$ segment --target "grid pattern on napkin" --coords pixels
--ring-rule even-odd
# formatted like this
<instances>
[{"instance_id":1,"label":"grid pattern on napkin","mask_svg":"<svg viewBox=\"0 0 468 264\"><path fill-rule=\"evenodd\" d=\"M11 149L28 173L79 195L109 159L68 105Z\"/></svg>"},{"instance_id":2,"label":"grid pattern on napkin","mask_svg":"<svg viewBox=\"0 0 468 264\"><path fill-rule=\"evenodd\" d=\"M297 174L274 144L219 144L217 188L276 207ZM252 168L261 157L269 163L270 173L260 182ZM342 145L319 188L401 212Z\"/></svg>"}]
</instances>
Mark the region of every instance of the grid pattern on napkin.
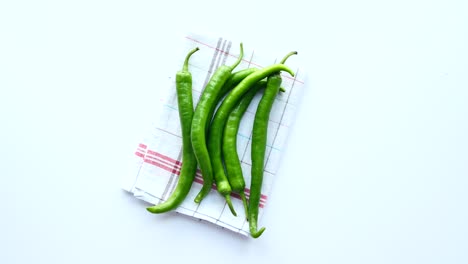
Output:
<instances>
[{"instance_id":1,"label":"grid pattern on napkin","mask_svg":"<svg viewBox=\"0 0 468 264\"><path fill-rule=\"evenodd\" d=\"M152 127L146 137L138 145L134 155L134 167L132 173L124 177L123 189L133 193L135 197L156 205L166 200L176 187L182 163L182 142L175 83L171 83L169 93L162 103L159 119L154 119ZM262 190L259 212L259 222L263 214L273 182L279 167L280 161L290 128L293 123L295 112L303 91L304 77L297 67L294 78L284 73L282 85L287 91L278 95L270 115ZM223 64L230 65L238 58L239 46L226 39L190 34L183 38L184 43L179 62L180 68L187 52L196 47L200 47L200 51L191 56L189 68L193 79L193 98L195 106L199 99L204 87L216 69ZM200 170L198 170L190 192L184 202L177 208L176 212L204 220L246 236L249 236L249 226L245 218L243 206L239 195L235 193L231 194L233 204L238 216L234 217L227 206L223 196L217 193L215 184L208 196L199 204L194 202L195 197L201 189L203 180ZM237 142L238 151L247 187L250 187L251 152L251 137L254 117L257 106L262 94L256 95L241 121ZM257 51L244 49L244 59L235 71L251 67L261 68L275 62L277 58L269 58L259 55ZM246 188L245 193L249 198L250 190Z\"/></svg>"}]
</instances>

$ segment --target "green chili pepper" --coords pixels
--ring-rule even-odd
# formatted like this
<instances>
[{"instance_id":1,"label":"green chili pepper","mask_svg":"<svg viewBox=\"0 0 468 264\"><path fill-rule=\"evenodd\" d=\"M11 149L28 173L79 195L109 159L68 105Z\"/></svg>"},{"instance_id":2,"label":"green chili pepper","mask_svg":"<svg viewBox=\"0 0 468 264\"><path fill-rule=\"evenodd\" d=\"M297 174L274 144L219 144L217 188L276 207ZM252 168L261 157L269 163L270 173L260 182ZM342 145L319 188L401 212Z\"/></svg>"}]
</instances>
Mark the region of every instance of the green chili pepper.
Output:
<instances>
[{"instance_id":1,"label":"green chili pepper","mask_svg":"<svg viewBox=\"0 0 468 264\"><path fill-rule=\"evenodd\" d=\"M224 169L222 158L222 139L224 127L230 113L237 104L243 95L258 82L272 74L281 71L285 71L293 75L294 75L291 69L281 64L275 64L250 74L237 85L225 98L216 112L209 130L208 148L215 179L216 181L218 192L224 196L234 215L236 215L230 201L230 194L232 190L226 176Z\"/></svg>"},{"instance_id":2,"label":"green chili pepper","mask_svg":"<svg viewBox=\"0 0 468 264\"><path fill-rule=\"evenodd\" d=\"M238 84L249 75L259 70L256 68L248 68L246 69L240 70L232 74L228 80L227 80L220 93L220 99L223 97Z\"/></svg>"},{"instance_id":3,"label":"green chili pepper","mask_svg":"<svg viewBox=\"0 0 468 264\"><path fill-rule=\"evenodd\" d=\"M233 192L239 193L243 203L245 212L246 219L248 215L248 206L244 190L245 190L245 183L237 150L237 136L240 124L243 116L257 92L266 87L266 81L260 81L244 95L238 104L230 114L226 122L224 129L222 146L224 162L227 176Z\"/></svg>"},{"instance_id":4,"label":"green chili pepper","mask_svg":"<svg viewBox=\"0 0 468 264\"><path fill-rule=\"evenodd\" d=\"M185 59L182 70L176 73L176 87L180 120L182 133L182 164L178 181L176 188L167 200L160 204L147 208L148 211L152 213L163 213L177 208L183 201L189 192L195 177L197 166L197 162L193 150L191 140L191 126L194 109L193 111L192 88L192 76L188 69L188 62L192 54L200 49L197 47L188 53Z\"/></svg>"},{"instance_id":5,"label":"green chili pepper","mask_svg":"<svg viewBox=\"0 0 468 264\"><path fill-rule=\"evenodd\" d=\"M257 70L259 70L256 68L247 68L249 69L244 69L231 74L229 78L223 86L217 97L216 102L220 102L222 98L240 82L246 77ZM209 127L212 120L212 118L216 109L216 107L212 107L207 120L206 129L208 130Z\"/></svg>"},{"instance_id":6,"label":"green chili pepper","mask_svg":"<svg viewBox=\"0 0 468 264\"><path fill-rule=\"evenodd\" d=\"M198 203L210 192L213 181L213 171L206 143L206 127L209 117L216 105L219 94L234 68L238 66L243 57L243 45L241 42L240 47L240 55L235 63L231 66L221 65L215 72L206 86L197 105L193 116L191 136L192 136L192 143L193 149L202 173L203 181L203 187L196 197L194 202Z\"/></svg>"},{"instance_id":7,"label":"green chili pepper","mask_svg":"<svg viewBox=\"0 0 468 264\"><path fill-rule=\"evenodd\" d=\"M252 167L251 168L251 179L249 203L249 224L251 236L257 239L264 231L266 227L263 227L257 231L258 212L260 200L264 168L264 164L267 136L267 131L270 112L281 85L282 79L279 72L268 77L267 86L257 108L253 126L251 150ZM291 52L285 56L285 57L281 62L282 65L289 56L296 54L298 52Z\"/></svg>"}]
</instances>

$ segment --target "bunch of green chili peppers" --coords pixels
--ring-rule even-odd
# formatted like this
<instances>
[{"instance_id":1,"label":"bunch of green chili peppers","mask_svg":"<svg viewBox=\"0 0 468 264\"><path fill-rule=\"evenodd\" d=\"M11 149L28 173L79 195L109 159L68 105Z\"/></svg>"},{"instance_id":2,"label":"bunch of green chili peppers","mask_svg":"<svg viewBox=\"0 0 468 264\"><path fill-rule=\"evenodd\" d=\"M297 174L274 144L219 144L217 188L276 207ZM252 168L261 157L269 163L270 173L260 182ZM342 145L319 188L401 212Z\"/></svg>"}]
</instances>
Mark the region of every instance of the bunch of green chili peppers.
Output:
<instances>
[{"instance_id":1,"label":"bunch of green chili peppers","mask_svg":"<svg viewBox=\"0 0 468 264\"><path fill-rule=\"evenodd\" d=\"M293 71L283 64L290 56L298 53L292 51L286 55L281 62L261 69L251 68L233 72L243 59L243 44L240 43L240 55L232 66L222 65L216 70L205 87L199 101L194 110L192 98L192 76L188 68L190 57L200 49L198 47L190 51L185 58L182 70L176 73L176 88L183 143L182 168L176 188L165 202L146 208L150 213L164 213L177 208L184 200L189 192L195 177L198 164L201 170L203 179L203 187L196 197L194 202L199 203L207 196L211 189L214 181L218 192L224 197L233 215L237 216L231 201L231 192L237 192L241 197L252 237L257 238L264 232L265 228L257 229L258 212L263 178L268 122L269 116L275 99L278 93L285 90L281 87L282 79L279 72L284 71L294 76ZM252 161L250 193L248 202L244 192L246 187L237 150L237 135L242 118L254 97L260 90L264 91L256 111L253 126L251 148L251 157Z\"/></svg>"}]
</instances>

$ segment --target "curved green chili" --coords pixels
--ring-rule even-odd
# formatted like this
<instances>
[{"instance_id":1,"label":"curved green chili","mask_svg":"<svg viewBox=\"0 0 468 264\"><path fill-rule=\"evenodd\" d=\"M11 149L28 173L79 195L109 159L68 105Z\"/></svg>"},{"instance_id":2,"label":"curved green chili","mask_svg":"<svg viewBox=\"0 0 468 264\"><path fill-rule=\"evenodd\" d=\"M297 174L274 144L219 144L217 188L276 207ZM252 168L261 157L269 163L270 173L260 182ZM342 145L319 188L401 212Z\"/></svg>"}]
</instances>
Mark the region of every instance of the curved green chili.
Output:
<instances>
[{"instance_id":1,"label":"curved green chili","mask_svg":"<svg viewBox=\"0 0 468 264\"><path fill-rule=\"evenodd\" d=\"M216 112L210 127L209 132L210 137L208 141L208 148L213 171L217 186L218 192L225 197L234 215L232 204L230 204L230 194L232 190L226 176L224 169L222 158L222 137L225 124L230 113L237 104L243 95L258 82L272 74L281 71L285 71L293 75L295 74L287 66L280 64L275 64L254 72L249 75L240 82L225 98Z\"/></svg>"},{"instance_id":2,"label":"curved green chili","mask_svg":"<svg viewBox=\"0 0 468 264\"><path fill-rule=\"evenodd\" d=\"M241 70L240 70L232 74L228 80L227 80L225 85L221 90L220 95L218 99L220 99L223 97L238 84L249 75L259 70L257 69L259 68L249 68Z\"/></svg>"},{"instance_id":3,"label":"curved green chili","mask_svg":"<svg viewBox=\"0 0 468 264\"><path fill-rule=\"evenodd\" d=\"M263 178L264 164L267 136L267 131L270 112L281 85L282 79L279 72L268 77L267 86L258 106L254 120L252 135L251 152L252 165L251 170L251 179L249 203L249 225L251 236L257 238L265 231L265 227L263 227L259 230L257 230L258 213L259 208L262 184ZM290 52L281 62L282 65L290 55L298 54L297 52Z\"/></svg>"},{"instance_id":4,"label":"curved green chili","mask_svg":"<svg viewBox=\"0 0 468 264\"><path fill-rule=\"evenodd\" d=\"M157 205L147 208L148 211L152 213L163 213L177 208L183 201L189 192L195 177L197 166L197 162L192 148L191 137L191 126L193 114L192 85L192 76L188 69L188 62L192 54L200 49L197 47L188 53L185 59L182 70L176 73L176 88L178 103L180 121L182 133L182 164L177 185L175 189L166 201Z\"/></svg>"},{"instance_id":5,"label":"curved green chili","mask_svg":"<svg viewBox=\"0 0 468 264\"><path fill-rule=\"evenodd\" d=\"M214 114L216 107L217 103L220 102L223 97L239 83L246 77L252 73L258 70L257 68L248 68L246 69L240 70L236 72L231 74L231 75L225 83L219 93L216 100L215 107L212 107L207 119L206 129L208 129Z\"/></svg>"},{"instance_id":6,"label":"curved green chili","mask_svg":"<svg viewBox=\"0 0 468 264\"><path fill-rule=\"evenodd\" d=\"M215 72L206 86L196 107L193 117L191 131L193 149L202 173L203 179L203 187L196 197L194 202L198 203L209 193L212 187L213 179L213 171L206 143L206 127L209 114L214 110L210 110L215 107L217 102L216 101L220 91L227 80L231 75L232 70L239 65L243 57L243 45L241 42L240 47L240 55L234 64L231 66L221 65Z\"/></svg>"},{"instance_id":7,"label":"curved green chili","mask_svg":"<svg viewBox=\"0 0 468 264\"><path fill-rule=\"evenodd\" d=\"M237 136L240 124L243 116L257 92L266 87L266 81L260 81L246 93L235 108L231 112L227 120L224 128L222 145L224 162L227 176L229 182L233 192L239 193L244 206L245 216L247 219L248 213L248 206L244 190L245 190L245 183L237 150Z\"/></svg>"}]
</instances>

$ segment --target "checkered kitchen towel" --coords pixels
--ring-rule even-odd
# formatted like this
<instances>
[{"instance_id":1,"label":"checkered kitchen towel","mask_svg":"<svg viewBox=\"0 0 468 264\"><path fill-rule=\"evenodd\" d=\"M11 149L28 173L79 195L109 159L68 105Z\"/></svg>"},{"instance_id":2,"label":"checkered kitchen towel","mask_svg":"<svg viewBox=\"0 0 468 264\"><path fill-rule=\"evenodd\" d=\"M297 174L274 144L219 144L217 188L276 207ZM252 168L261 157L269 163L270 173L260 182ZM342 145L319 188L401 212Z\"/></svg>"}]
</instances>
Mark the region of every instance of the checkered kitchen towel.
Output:
<instances>
[{"instance_id":1,"label":"checkered kitchen towel","mask_svg":"<svg viewBox=\"0 0 468 264\"><path fill-rule=\"evenodd\" d=\"M168 92L162 104L161 114L152 120L154 124L147 135L139 144L133 156L135 165L132 173L125 176L122 188L134 194L135 197L156 205L167 199L176 186L181 167L182 147L181 133L175 85L173 77ZM280 165L280 161L299 101L303 92L305 75L294 62L298 60L294 56L288 60L287 65L295 71L295 78L283 73L283 86L287 92L279 94L273 106L269 121L263 185L259 213L259 222L263 214L274 179ZM193 76L193 92L194 106L197 103L204 87L217 67L224 64L231 65L239 55L239 42L225 39L193 34L189 34L180 39L183 43L175 72L181 68L184 58L188 51L198 46L200 50L191 57L189 68ZM198 169L194 183L188 196L182 204L177 208L177 212L210 222L243 235L249 236L249 226L245 218L242 202L237 194L232 194L232 202L239 216L234 217L228 208L223 197L213 188L211 192L200 204L196 204L193 200L200 190L203 182L201 174ZM254 116L261 94L257 94L242 120L238 136L238 152L242 161L242 167L247 187L245 191L248 199L249 194L251 159L250 155L251 145L251 136ZM281 50L274 54L263 54L259 51L252 49L246 41L244 60L234 71L251 67L261 68L276 62L294 48L293 44L286 50Z\"/></svg>"}]
</instances>

